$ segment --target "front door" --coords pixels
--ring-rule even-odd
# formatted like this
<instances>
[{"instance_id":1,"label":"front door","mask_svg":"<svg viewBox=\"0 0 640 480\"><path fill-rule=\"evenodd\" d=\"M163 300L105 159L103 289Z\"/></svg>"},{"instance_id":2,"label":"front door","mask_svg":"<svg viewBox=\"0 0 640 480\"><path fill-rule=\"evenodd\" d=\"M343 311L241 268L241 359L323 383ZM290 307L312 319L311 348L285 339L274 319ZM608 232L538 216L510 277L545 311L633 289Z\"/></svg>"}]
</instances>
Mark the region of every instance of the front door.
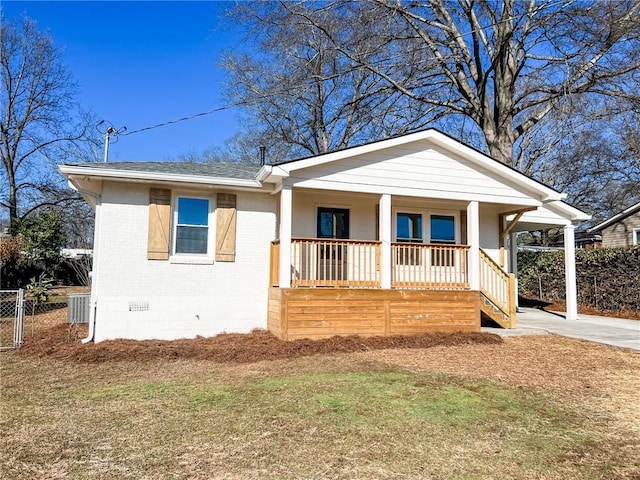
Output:
<instances>
[{"instance_id":1,"label":"front door","mask_svg":"<svg viewBox=\"0 0 640 480\"><path fill-rule=\"evenodd\" d=\"M320 249L318 253L318 278L321 280L347 280L347 243L337 242L336 243L320 244ZM317 237L320 239L349 239L349 209L318 207L317 214Z\"/></svg>"}]
</instances>

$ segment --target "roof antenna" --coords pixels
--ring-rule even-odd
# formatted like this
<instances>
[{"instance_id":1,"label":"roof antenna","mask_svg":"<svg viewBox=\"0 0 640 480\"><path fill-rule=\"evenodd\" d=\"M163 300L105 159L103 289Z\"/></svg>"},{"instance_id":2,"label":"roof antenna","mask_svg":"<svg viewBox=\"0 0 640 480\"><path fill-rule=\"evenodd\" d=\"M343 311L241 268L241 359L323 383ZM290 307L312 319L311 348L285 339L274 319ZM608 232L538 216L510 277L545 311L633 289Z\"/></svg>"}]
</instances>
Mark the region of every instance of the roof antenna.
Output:
<instances>
[{"instance_id":1,"label":"roof antenna","mask_svg":"<svg viewBox=\"0 0 640 480\"><path fill-rule=\"evenodd\" d=\"M261 165L265 165L266 159L266 148L264 145L260 145L259 147L260 163Z\"/></svg>"}]
</instances>

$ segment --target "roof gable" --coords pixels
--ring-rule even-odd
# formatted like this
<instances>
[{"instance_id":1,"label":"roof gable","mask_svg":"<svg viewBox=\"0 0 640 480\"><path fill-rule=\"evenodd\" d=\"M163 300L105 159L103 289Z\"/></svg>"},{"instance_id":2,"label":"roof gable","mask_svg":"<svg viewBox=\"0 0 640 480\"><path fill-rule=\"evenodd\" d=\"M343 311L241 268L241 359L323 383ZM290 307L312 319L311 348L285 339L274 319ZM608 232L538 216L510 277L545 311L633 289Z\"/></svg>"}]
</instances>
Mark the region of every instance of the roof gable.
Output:
<instances>
[{"instance_id":1,"label":"roof gable","mask_svg":"<svg viewBox=\"0 0 640 480\"><path fill-rule=\"evenodd\" d=\"M542 199L540 194L528 192L504 178L457 155L447 151L427 140L423 140L385 149L375 151L291 171L289 182L295 186L343 191L355 191L373 193L388 193L394 195L468 201L475 200L488 203L504 203L516 205L541 205Z\"/></svg>"},{"instance_id":2,"label":"roof gable","mask_svg":"<svg viewBox=\"0 0 640 480\"><path fill-rule=\"evenodd\" d=\"M277 176L286 177L294 176L301 170L333 163L347 159L360 158L369 158L375 162L375 155L381 152L407 149L412 144L423 144L428 143L442 152L446 152L454 158L466 162L467 166L492 176L525 191L543 201L560 200L565 196L555 190L476 150L459 142L433 128L418 132L329 153L292 161L277 163L272 168L272 173Z\"/></svg>"},{"instance_id":3,"label":"roof gable","mask_svg":"<svg viewBox=\"0 0 640 480\"><path fill-rule=\"evenodd\" d=\"M601 223L595 226L588 230L590 232L597 232L602 230L612 225L613 224L623 220L628 217L640 211L640 201L636 204L631 206L619 213L613 216Z\"/></svg>"}]
</instances>

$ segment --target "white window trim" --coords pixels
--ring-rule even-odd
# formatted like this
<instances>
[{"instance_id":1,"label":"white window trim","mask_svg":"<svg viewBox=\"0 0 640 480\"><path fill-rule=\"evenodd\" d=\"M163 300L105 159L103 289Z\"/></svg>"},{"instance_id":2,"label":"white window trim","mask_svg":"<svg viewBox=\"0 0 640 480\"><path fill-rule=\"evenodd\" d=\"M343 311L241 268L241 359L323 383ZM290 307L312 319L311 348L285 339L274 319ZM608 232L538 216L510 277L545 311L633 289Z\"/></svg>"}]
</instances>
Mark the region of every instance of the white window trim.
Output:
<instances>
[{"instance_id":1,"label":"white window trim","mask_svg":"<svg viewBox=\"0 0 640 480\"><path fill-rule=\"evenodd\" d=\"M632 245L640 245L640 241L638 241L638 239L640 235L640 228L634 228L632 232Z\"/></svg>"},{"instance_id":2,"label":"white window trim","mask_svg":"<svg viewBox=\"0 0 640 480\"><path fill-rule=\"evenodd\" d=\"M168 262L175 264L213 264L215 257L215 231L216 227L215 216L216 205L215 204L215 198L204 195L199 195L186 192L174 192L172 196L171 247L171 254ZM206 200L209 202L208 221L207 244L207 254L181 253L176 253L176 230L178 222L178 198L189 198Z\"/></svg>"},{"instance_id":3,"label":"white window trim","mask_svg":"<svg viewBox=\"0 0 640 480\"><path fill-rule=\"evenodd\" d=\"M392 209L392 226L393 242L397 242L397 217L398 213L421 214L423 218L422 223L423 230L422 235L423 241L426 245L431 243L430 218L432 215L449 216L454 217L454 223L455 245L460 244L461 234L460 216L459 211L451 210L436 210L409 208L399 206Z\"/></svg>"}]
</instances>

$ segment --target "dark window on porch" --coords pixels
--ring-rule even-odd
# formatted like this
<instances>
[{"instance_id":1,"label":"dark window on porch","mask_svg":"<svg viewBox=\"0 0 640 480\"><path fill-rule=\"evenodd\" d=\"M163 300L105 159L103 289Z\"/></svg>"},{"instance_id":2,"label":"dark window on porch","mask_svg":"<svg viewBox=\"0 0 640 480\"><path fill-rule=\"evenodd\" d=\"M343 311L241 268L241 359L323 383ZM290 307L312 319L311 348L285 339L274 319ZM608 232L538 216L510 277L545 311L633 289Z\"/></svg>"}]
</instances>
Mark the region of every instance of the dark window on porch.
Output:
<instances>
[{"instance_id":1,"label":"dark window on porch","mask_svg":"<svg viewBox=\"0 0 640 480\"><path fill-rule=\"evenodd\" d=\"M396 237L398 242L423 243L422 215L418 213L397 213L397 233Z\"/></svg>"},{"instance_id":2,"label":"dark window on porch","mask_svg":"<svg viewBox=\"0 0 640 480\"><path fill-rule=\"evenodd\" d=\"M430 220L431 231L430 238L430 243L445 244L455 244L455 216L437 215L431 215Z\"/></svg>"},{"instance_id":3,"label":"dark window on porch","mask_svg":"<svg viewBox=\"0 0 640 480\"><path fill-rule=\"evenodd\" d=\"M423 231L422 214L416 213L404 213L398 212L396 218L396 238L398 242L413 243L423 243ZM420 265L420 250L415 248L398 248L396 262L399 265Z\"/></svg>"},{"instance_id":4,"label":"dark window on porch","mask_svg":"<svg viewBox=\"0 0 640 480\"><path fill-rule=\"evenodd\" d=\"M349 209L318 207L317 222L317 237L322 238L349 239Z\"/></svg>"},{"instance_id":5,"label":"dark window on porch","mask_svg":"<svg viewBox=\"0 0 640 480\"><path fill-rule=\"evenodd\" d=\"M347 261L347 244L338 243L336 244L320 245L318 260L318 278L322 280L346 280L348 264ZM317 214L317 237L328 239L349 239L349 209L318 207Z\"/></svg>"},{"instance_id":6,"label":"dark window on porch","mask_svg":"<svg viewBox=\"0 0 640 480\"><path fill-rule=\"evenodd\" d=\"M438 244L455 244L455 217L444 215L431 215L430 220L431 233L430 238L431 243ZM434 250L432 253L431 262L432 266L455 266L455 251L451 250Z\"/></svg>"}]
</instances>

